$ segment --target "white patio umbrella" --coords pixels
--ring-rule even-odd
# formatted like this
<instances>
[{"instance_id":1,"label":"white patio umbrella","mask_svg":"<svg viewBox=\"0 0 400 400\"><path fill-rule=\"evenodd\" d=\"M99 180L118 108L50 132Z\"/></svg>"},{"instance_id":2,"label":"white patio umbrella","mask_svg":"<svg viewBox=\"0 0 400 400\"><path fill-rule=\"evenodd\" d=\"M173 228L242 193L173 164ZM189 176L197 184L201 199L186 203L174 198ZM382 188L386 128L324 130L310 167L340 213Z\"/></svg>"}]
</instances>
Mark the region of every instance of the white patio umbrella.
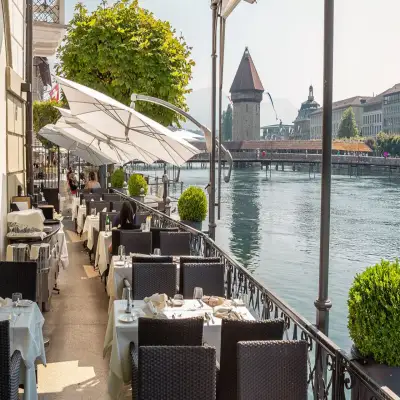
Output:
<instances>
[{"instance_id":1,"label":"white patio umbrella","mask_svg":"<svg viewBox=\"0 0 400 400\"><path fill-rule=\"evenodd\" d=\"M174 130L176 131L172 131L172 132L174 136L185 140L189 142L191 142L204 141L205 139L204 135L200 135L186 130Z\"/></svg>"},{"instance_id":2,"label":"white patio umbrella","mask_svg":"<svg viewBox=\"0 0 400 400\"><path fill-rule=\"evenodd\" d=\"M89 88L63 78L57 77L57 81L61 84L72 114L99 131L112 143L124 143L142 150L167 163L180 166L200 151L183 139L175 137L169 129L136 111L101 93Z\"/></svg>"},{"instance_id":3,"label":"white patio umbrella","mask_svg":"<svg viewBox=\"0 0 400 400\"><path fill-rule=\"evenodd\" d=\"M72 133L63 131L62 127L52 124L48 124L40 130L38 134L56 145L69 151L92 165L98 166L115 163L118 161L100 151L97 147L95 143L87 143L73 135Z\"/></svg>"},{"instance_id":4,"label":"white patio umbrella","mask_svg":"<svg viewBox=\"0 0 400 400\"><path fill-rule=\"evenodd\" d=\"M158 158L147 152L134 146L129 145L124 142L112 141L93 127L79 119L78 117L73 116L70 110L56 107L61 112L61 118L58 120L57 125L63 128L65 132L70 132L75 136L84 140L85 142L92 141L98 146L98 150L107 154L118 160L118 163L124 164L133 161L141 161L147 164L155 162Z\"/></svg>"}]
</instances>

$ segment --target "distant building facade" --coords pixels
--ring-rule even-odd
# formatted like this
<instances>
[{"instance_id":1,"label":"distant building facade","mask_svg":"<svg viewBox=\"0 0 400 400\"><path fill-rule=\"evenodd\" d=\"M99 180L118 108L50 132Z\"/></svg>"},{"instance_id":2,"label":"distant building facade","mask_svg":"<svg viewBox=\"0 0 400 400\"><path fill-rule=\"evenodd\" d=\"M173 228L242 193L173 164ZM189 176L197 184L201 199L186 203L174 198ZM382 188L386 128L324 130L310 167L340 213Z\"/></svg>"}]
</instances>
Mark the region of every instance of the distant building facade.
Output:
<instances>
[{"instance_id":1,"label":"distant building facade","mask_svg":"<svg viewBox=\"0 0 400 400\"><path fill-rule=\"evenodd\" d=\"M363 110L363 115L362 136L367 137L376 137L378 133L382 131L383 120L382 109L382 102L383 96L379 95L368 100L365 104Z\"/></svg>"},{"instance_id":2,"label":"distant building facade","mask_svg":"<svg viewBox=\"0 0 400 400\"><path fill-rule=\"evenodd\" d=\"M383 93L382 111L383 125L382 127L384 132L394 134L400 134L400 84L396 84L395 86Z\"/></svg>"},{"instance_id":3,"label":"distant building facade","mask_svg":"<svg viewBox=\"0 0 400 400\"><path fill-rule=\"evenodd\" d=\"M294 125L277 124L271 125L261 127L262 135L263 139L266 140L287 140L291 137L290 136L293 131Z\"/></svg>"},{"instance_id":4,"label":"distant building facade","mask_svg":"<svg viewBox=\"0 0 400 400\"><path fill-rule=\"evenodd\" d=\"M260 140L260 104L263 98L264 89L249 52L248 48L246 47L241 61L230 90L233 107L232 140L236 141L247 140Z\"/></svg>"},{"instance_id":5,"label":"distant building facade","mask_svg":"<svg viewBox=\"0 0 400 400\"><path fill-rule=\"evenodd\" d=\"M291 139L300 140L309 140L311 137L311 113L319 109L320 105L314 99L313 87L312 84L309 88L309 95L307 100L301 104L301 107L298 113L297 117L294 122L293 134L291 135Z\"/></svg>"},{"instance_id":6,"label":"distant building facade","mask_svg":"<svg viewBox=\"0 0 400 400\"><path fill-rule=\"evenodd\" d=\"M344 112L350 107L352 108L354 113L357 126L360 131L362 131L363 123L363 119L364 107L367 102L371 97L360 96L356 96L344 100L338 101L333 103L332 128L332 137L336 139L341 121ZM310 114L310 139L322 139L322 119L323 109L322 107Z\"/></svg>"}]
</instances>

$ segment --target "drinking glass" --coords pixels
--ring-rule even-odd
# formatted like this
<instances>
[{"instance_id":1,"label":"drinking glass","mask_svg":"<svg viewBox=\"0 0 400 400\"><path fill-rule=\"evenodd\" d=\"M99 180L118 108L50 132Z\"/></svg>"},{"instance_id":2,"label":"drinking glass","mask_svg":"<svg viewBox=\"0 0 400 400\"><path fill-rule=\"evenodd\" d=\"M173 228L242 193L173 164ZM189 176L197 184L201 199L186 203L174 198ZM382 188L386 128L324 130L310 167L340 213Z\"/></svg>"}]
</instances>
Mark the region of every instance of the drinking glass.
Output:
<instances>
[{"instance_id":1,"label":"drinking glass","mask_svg":"<svg viewBox=\"0 0 400 400\"><path fill-rule=\"evenodd\" d=\"M12 293L12 302L16 304L17 303L21 300L22 300L22 294L17 292L16 293Z\"/></svg>"},{"instance_id":2,"label":"drinking glass","mask_svg":"<svg viewBox=\"0 0 400 400\"><path fill-rule=\"evenodd\" d=\"M132 302L133 300L132 296L132 292L131 288L130 288L124 287L126 288L123 288L122 296L122 300L126 300L126 311L127 313L131 313Z\"/></svg>"},{"instance_id":3,"label":"drinking glass","mask_svg":"<svg viewBox=\"0 0 400 400\"><path fill-rule=\"evenodd\" d=\"M91 214L92 216L96 216L96 208L92 208L91 210Z\"/></svg>"},{"instance_id":4,"label":"drinking glass","mask_svg":"<svg viewBox=\"0 0 400 400\"><path fill-rule=\"evenodd\" d=\"M203 296L203 289L200 287L195 287L194 290L193 295L193 299L200 300L202 300Z\"/></svg>"},{"instance_id":5,"label":"drinking glass","mask_svg":"<svg viewBox=\"0 0 400 400\"><path fill-rule=\"evenodd\" d=\"M144 232L146 231L146 223L142 223L141 226L141 231Z\"/></svg>"},{"instance_id":6,"label":"drinking glass","mask_svg":"<svg viewBox=\"0 0 400 400\"><path fill-rule=\"evenodd\" d=\"M154 251L154 255L159 256L161 256L161 249L159 248L155 248Z\"/></svg>"},{"instance_id":7,"label":"drinking glass","mask_svg":"<svg viewBox=\"0 0 400 400\"><path fill-rule=\"evenodd\" d=\"M184 299L183 295L179 294L175 294L174 296L174 300L183 301Z\"/></svg>"},{"instance_id":8,"label":"drinking glass","mask_svg":"<svg viewBox=\"0 0 400 400\"><path fill-rule=\"evenodd\" d=\"M118 254L121 262L124 258L125 260L125 247L124 245L120 245L118 248Z\"/></svg>"}]
</instances>

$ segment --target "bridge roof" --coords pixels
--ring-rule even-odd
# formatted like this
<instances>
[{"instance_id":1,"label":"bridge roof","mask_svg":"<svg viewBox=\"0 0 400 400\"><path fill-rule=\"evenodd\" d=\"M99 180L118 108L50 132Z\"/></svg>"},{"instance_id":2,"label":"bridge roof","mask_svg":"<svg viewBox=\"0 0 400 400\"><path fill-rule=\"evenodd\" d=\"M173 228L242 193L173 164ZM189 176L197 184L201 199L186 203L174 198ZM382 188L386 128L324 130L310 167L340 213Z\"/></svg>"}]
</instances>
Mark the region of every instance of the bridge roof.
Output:
<instances>
[{"instance_id":1,"label":"bridge roof","mask_svg":"<svg viewBox=\"0 0 400 400\"><path fill-rule=\"evenodd\" d=\"M270 141L266 140L261 140L259 141L237 141L225 142L224 145L229 151L252 150L256 150L281 151L285 150L292 151L322 151L322 140L274 140ZM332 151L340 151L370 153L372 151L369 146L362 142L333 141L332 146ZM205 150L206 148L205 143L197 142L192 144L201 150Z\"/></svg>"}]
</instances>

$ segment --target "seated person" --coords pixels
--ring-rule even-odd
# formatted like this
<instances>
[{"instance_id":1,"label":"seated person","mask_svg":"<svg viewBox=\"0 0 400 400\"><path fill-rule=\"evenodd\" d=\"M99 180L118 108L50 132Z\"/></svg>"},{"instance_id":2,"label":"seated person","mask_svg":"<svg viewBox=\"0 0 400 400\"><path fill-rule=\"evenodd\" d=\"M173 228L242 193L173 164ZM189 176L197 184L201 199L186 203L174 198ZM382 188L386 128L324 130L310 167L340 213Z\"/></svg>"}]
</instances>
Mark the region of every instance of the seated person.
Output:
<instances>
[{"instance_id":1,"label":"seated person","mask_svg":"<svg viewBox=\"0 0 400 400\"><path fill-rule=\"evenodd\" d=\"M76 194L76 191L78 187L78 184L76 180L75 175L74 173L70 173L69 176L68 183L72 194Z\"/></svg>"},{"instance_id":2,"label":"seated person","mask_svg":"<svg viewBox=\"0 0 400 400\"><path fill-rule=\"evenodd\" d=\"M135 228L134 224L135 214L131 203L127 201L123 203L120 213L114 219L113 223L113 227L117 227L119 229L126 230L130 230Z\"/></svg>"},{"instance_id":3,"label":"seated person","mask_svg":"<svg viewBox=\"0 0 400 400\"><path fill-rule=\"evenodd\" d=\"M100 183L96 180L96 175L94 171L91 171L89 174L89 180L86 182L85 189L94 189L101 188L101 187Z\"/></svg>"}]
</instances>

